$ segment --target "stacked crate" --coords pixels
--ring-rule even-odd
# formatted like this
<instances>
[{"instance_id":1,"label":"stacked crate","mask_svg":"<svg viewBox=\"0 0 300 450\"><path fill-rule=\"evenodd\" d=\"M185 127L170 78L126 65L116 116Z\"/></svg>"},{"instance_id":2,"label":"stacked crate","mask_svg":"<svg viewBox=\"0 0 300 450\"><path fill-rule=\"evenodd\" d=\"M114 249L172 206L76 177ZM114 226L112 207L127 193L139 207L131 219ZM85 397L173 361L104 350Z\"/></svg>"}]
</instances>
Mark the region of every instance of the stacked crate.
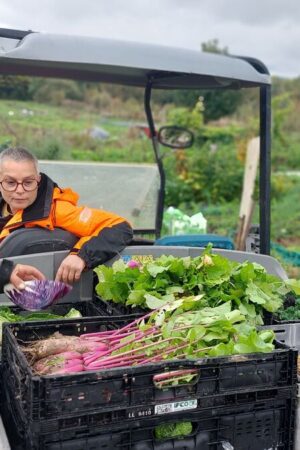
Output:
<instances>
[{"instance_id":1,"label":"stacked crate","mask_svg":"<svg viewBox=\"0 0 300 450\"><path fill-rule=\"evenodd\" d=\"M271 328L275 333L277 340L287 345L300 351L300 321L282 321L276 320L274 325L262 328ZM298 382L297 385L297 405L296 414L295 437L295 450L300 449L300 356L298 356L297 365Z\"/></svg>"},{"instance_id":2,"label":"stacked crate","mask_svg":"<svg viewBox=\"0 0 300 450\"><path fill-rule=\"evenodd\" d=\"M26 450L91 450L95 449L134 450L168 450L173 449L200 450L260 450L271 449L292 450L296 401L296 373L297 351L278 343L272 353L234 356L182 361L173 361L129 368L86 372L67 375L39 376L33 374L18 344L46 337L57 331L69 335L77 335L119 327L124 324L124 318L82 319L67 322L61 321L5 325L3 340L3 386L6 424L11 436L12 448ZM171 438L159 442L154 434L157 425L186 422L192 422L192 431L188 436ZM194 371L195 377L188 383L160 388L155 381L155 375L176 370Z\"/></svg>"}]
</instances>

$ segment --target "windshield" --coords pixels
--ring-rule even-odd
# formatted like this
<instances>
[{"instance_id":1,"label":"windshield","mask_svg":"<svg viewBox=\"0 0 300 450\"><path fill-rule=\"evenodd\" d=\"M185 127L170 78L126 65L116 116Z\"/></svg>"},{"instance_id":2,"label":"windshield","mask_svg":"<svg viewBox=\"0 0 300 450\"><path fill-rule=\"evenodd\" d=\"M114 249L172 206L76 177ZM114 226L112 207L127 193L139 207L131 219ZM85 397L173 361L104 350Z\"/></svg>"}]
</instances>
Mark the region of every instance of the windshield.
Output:
<instances>
[{"instance_id":1,"label":"windshield","mask_svg":"<svg viewBox=\"0 0 300 450\"><path fill-rule=\"evenodd\" d=\"M135 230L142 229L155 229L156 210L158 197L159 183L159 175L157 166L149 164L133 164L73 162L55 161L39 161L40 171L46 174L56 182L61 188L70 187L80 195L79 204L111 211L117 213L130 221Z\"/></svg>"}]
</instances>

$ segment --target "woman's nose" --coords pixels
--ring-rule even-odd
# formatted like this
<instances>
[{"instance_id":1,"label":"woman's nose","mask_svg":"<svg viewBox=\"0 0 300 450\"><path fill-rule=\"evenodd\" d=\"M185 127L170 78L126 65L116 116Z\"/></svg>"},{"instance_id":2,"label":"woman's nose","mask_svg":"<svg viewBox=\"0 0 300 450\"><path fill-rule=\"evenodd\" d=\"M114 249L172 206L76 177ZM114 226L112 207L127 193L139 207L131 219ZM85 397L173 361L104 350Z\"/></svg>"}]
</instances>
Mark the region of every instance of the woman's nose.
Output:
<instances>
[{"instance_id":1,"label":"woman's nose","mask_svg":"<svg viewBox=\"0 0 300 450\"><path fill-rule=\"evenodd\" d=\"M22 193L24 192L24 189L22 183L19 183L17 187L15 192Z\"/></svg>"}]
</instances>

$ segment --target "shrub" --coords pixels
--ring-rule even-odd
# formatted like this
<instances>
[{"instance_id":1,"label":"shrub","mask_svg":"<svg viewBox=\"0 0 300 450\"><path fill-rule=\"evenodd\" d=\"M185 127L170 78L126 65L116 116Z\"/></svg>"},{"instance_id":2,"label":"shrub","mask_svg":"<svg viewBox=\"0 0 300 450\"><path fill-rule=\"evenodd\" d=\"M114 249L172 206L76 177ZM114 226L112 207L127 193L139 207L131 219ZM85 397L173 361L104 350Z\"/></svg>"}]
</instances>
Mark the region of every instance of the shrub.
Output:
<instances>
[{"instance_id":1,"label":"shrub","mask_svg":"<svg viewBox=\"0 0 300 450\"><path fill-rule=\"evenodd\" d=\"M297 180L282 198L273 200L271 207L271 236L278 241L285 239L295 239L300 237L300 207L299 202L300 180Z\"/></svg>"},{"instance_id":2,"label":"shrub","mask_svg":"<svg viewBox=\"0 0 300 450\"><path fill-rule=\"evenodd\" d=\"M43 103L47 103L57 105L61 105L65 99L76 100L83 101L83 94L79 86L75 81L67 80L38 79L33 81L30 86L30 92L32 96L35 101Z\"/></svg>"},{"instance_id":3,"label":"shrub","mask_svg":"<svg viewBox=\"0 0 300 450\"><path fill-rule=\"evenodd\" d=\"M172 159L167 162L167 172L166 201L167 205L178 205L182 203L188 204L192 202L219 203L231 201L240 197L241 193L244 168L243 164L237 159L236 151L233 146L213 146L208 143L201 148L193 148L193 150L186 153L186 163L185 173L178 174L176 167L176 160Z\"/></svg>"},{"instance_id":4,"label":"shrub","mask_svg":"<svg viewBox=\"0 0 300 450\"><path fill-rule=\"evenodd\" d=\"M69 149L66 144L55 138L51 137L45 139L41 145L36 144L38 143L33 143L29 146L27 146L35 155L38 159L51 160L59 160L68 159L69 153Z\"/></svg>"}]
</instances>

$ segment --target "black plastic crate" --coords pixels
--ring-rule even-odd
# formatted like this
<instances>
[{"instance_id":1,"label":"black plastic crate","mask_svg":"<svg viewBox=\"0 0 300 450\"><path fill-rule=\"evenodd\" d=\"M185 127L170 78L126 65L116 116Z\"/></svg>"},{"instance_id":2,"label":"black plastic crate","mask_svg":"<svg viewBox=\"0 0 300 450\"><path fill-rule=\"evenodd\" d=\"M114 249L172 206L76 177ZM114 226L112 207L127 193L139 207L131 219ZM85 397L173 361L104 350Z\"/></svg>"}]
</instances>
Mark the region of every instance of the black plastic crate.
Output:
<instances>
[{"instance_id":1,"label":"black plastic crate","mask_svg":"<svg viewBox=\"0 0 300 450\"><path fill-rule=\"evenodd\" d=\"M4 324L2 356L3 360L4 388L10 390L22 421L50 419L54 417L62 418L71 414L83 414L96 411L108 412L115 411L149 410L157 405L192 399L203 402L208 397L268 390L278 388L295 386L297 379L297 351L281 343L276 343L276 349L270 354L254 354L180 361L166 361L149 365L78 373L68 375L38 376L33 374L24 355L17 342L18 339L23 343L39 338L44 338L57 331L67 335L75 335L119 327L128 322L125 318L113 318L81 319L70 321L56 321L10 324ZM180 369L195 370L195 378L191 383L161 389L154 383L154 375Z\"/></svg>"},{"instance_id":2,"label":"black plastic crate","mask_svg":"<svg viewBox=\"0 0 300 450\"><path fill-rule=\"evenodd\" d=\"M219 450L223 449L250 450L292 450L296 405L295 398L291 395L284 399L269 400L260 404L253 403L245 406L204 410L179 414L175 417L164 416L155 418L148 418L117 426L104 428L100 431L95 428L85 429L76 426L66 431L55 433L42 434L33 432L29 426L23 435L10 418L12 412L8 412L5 418L5 423L9 425L9 435L14 450L22 450L100 450L119 450ZM166 439L159 441L155 435L155 427L165 424L185 422L190 421L192 425L192 431L188 436Z\"/></svg>"},{"instance_id":3,"label":"black plastic crate","mask_svg":"<svg viewBox=\"0 0 300 450\"><path fill-rule=\"evenodd\" d=\"M150 312L150 310L137 307L132 308L132 307L117 303L112 301L104 300L97 296L95 302L97 302L97 306L100 310L102 316L125 316L134 320L134 318L140 317Z\"/></svg>"},{"instance_id":4,"label":"black plastic crate","mask_svg":"<svg viewBox=\"0 0 300 450\"><path fill-rule=\"evenodd\" d=\"M270 325L282 325L295 324L299 324L300 322L300 320L279 320L278 317L274 316Z\"/></svg>"},{"instance_id":5,"label":"black plastic crate","mask_svg":"<svg viewBox=\"0 0 300 450\"><path fill-rule=\"evenodd\" d=\"M116 410L108 412L100 409L92 413L87 413L83 415L79 413L62 417L55 417L51 419L31 421L24 422L20 416L16 403L13 400L13 393L7 388L5 392L6 397L5 404L13 411L13 415L17 424L17 429L23 433L29 428L32 434L43 435L51 434L59 440L64 436L70 437L70 433L83 433L93 430L114 429L124 427L125 423L128 427L137 420L142 420L159 416L163 418L167 415L171 417L176 417L206 410L214 409L235 408L242 407L243 411L249 408L263 406L266 402L292 398L296 398L296 388L279 388L263 391L253 392L246 394L236 394L210 397L203 399L192 399L141 408L134 408L126 410Z\"/></svg>"}]
</instances>

